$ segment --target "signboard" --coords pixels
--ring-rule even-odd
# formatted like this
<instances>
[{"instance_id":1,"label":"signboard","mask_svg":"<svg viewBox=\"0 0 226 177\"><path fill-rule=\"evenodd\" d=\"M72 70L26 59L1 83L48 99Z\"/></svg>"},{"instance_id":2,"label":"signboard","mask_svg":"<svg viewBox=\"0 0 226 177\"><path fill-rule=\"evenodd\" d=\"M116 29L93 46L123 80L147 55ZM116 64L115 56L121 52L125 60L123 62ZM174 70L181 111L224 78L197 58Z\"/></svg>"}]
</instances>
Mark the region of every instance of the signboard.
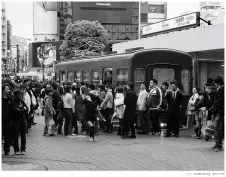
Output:
<instances>
[{"instance_id":1,"label":"signboard","mask_svg":"<svg viewBox=\"0 0 226 177\"><path fill-rule=\"evenodd\" d=\"M155 23L150 25L144 26L142 28L142 36L151 34L158 33L166 31L170 31L174 29L178 29L183 28L190 26L197 26L199 25L199 21L198 16L199 18L200 14L199 12L194 12L196 13L193 13L181 16L167 20Z\"/></svg>"}]
</instances>

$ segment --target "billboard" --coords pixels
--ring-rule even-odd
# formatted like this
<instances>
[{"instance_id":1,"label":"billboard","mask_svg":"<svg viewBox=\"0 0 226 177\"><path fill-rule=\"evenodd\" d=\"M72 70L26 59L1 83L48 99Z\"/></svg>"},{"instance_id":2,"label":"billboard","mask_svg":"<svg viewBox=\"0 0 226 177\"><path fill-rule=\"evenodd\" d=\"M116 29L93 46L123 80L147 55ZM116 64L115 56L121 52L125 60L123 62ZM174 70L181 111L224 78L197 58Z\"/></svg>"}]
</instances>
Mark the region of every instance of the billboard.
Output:
<instances>
[{"instance_id":1,"label":"billboard","mask_svg":"<svg viewBox=\"0 0 226 177\"><path fill-rule=\"evenodd\" d=\"M85 20L94 21L98 20L101 23L116 23L118 24L123 23L128 24L132 24L132 2L73 2L73 21L80 20Z\"/></svg>"},{"instance_id":2,"label":"billboard","mask_svg":"<svg viewBox=\"0 0 226 177\"><path fill-rule=\"evenodd\" d=\"M200 13L194 12L196 13L193 13L181 16L167 20L166 20L149 25L143 26L142 29L142 36L147 35L154 34L167 31L184 28L187 27L196 26L200 25L200 21L199 19Z\"/></svg>"},{"instance_id":3,"label":"billboard","mask_svg":"<svg viewBox=\"0 0 226 177\"><path fill-rule=\"evenodd\" d=\"M34 2L33 5L33 34L36 35L46 34L53 35L57 35L58 29L58 20L57 11L46 11L42 8L38 2Z\"/></svg>"},{"instance_id":4,"label":"billboard","mask_svg":"<svg viewBox=\"0 0 226 177\"><path fill-rule=\"evenodd\" d=\"M62 43L62 41L55 41L53 42L39 42L31 43L29 46L29 64L28 62L29 67L41 67L41 63L44 62L45 67L52 67L54 61L60 61L59 48Z\"/></svg>"}]
</instances>

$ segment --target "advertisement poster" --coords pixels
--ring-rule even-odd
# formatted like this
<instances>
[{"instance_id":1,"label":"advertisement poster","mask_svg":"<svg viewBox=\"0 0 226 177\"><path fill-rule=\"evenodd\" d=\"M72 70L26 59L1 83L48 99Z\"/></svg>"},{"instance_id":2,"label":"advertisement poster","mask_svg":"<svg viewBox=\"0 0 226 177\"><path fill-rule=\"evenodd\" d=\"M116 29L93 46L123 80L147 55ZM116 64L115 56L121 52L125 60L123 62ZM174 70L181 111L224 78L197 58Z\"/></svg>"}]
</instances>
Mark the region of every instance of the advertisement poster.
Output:
<instances>
[{"instance_id":1,"label":"advertisement poster","mask_svg":"<svg viewBox=\"0 0 226 177\"><path fill-rule=\"evenodd\" d=\"M37 56L38 60L40 63L40 65L43 61L44 63L44 65L47 66L52 66L54 61L56 61L56 45L49 43L45 44L43 44L39 47L37 47Z\"/></svg>"}]
</instances>

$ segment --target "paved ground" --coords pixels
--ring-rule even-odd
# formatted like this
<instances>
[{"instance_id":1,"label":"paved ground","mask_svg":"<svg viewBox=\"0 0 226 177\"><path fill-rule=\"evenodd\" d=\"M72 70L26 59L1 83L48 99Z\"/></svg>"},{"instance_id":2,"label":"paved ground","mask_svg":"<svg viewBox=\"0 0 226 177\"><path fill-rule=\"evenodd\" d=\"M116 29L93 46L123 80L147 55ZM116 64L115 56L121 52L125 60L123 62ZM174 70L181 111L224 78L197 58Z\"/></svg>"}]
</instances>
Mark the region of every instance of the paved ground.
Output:
<instances>
[{"instance_id":1,"label":"paved ground","mask_svg":"<svg viewBox=\"0 0 226 177\"><path fill-rule=\"evenodd\" d=\"M112 135L102 133L99 137L99 142L89 142L87 137L81 137L69 138L59 135L55 137L42 137L44 117L36 117L37 125L33 127L27 139L27 154L24 156L9 156L11 157L2 156L2 169L6 170L77 170L88 171L92 170L96 171L105 170L130 170L167 171L224 171L224 152L215 153L210 149L214 144L213 140L209 140L209 143L203 140L198 140L190 137L192 131L182 131L179 140L173 137L169 138L147 135L137 135L137 139L122 139L115 134L110 134Z\"/></svg>"}]
</instances>

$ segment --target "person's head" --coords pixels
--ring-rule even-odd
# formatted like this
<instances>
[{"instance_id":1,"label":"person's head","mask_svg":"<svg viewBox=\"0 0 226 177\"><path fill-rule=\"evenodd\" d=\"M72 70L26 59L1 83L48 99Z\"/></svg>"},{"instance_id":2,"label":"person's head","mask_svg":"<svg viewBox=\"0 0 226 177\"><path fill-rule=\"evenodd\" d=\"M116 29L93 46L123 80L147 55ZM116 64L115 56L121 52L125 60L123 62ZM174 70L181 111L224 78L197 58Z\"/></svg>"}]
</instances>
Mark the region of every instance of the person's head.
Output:
<instances>
[{"instance_id":1,"label":"person's head","mask_svg":"<svg viewBox=\"0 0 226 177\"><path fill-rule=\"evenodd\" d=\"M81 90L82 94L87 95L89 95L89 91L87 87L83 86L82 88L81 86Z\"/></svg>"},{"instance_id":2,"label":"person's head","mask_svg":"<svg viewBox=\"0 0 226 177\"><path fill-rule=\"evenodd\" d=\"M70 86L68 84L65 88L65 95L67 93L71 93L71 91L72 91Z\"/></svg>"},{"instance_id":3,"label":"person's head","mask_svg":"<svg viewBox=\"0 0 226 177\"><path fill-rule=\"evenodd\" d=\"M51 97L52 95L52 90L48 88L45 90L45 93L46 95Z\"/></svg>"},{"instance_id":4,"label":"person's head","mask_svg":"<svg viewBox=\"0 0 226 177\"><path fill-rule=\"evenodd\" d=\"M170 82L171 88L174 92L177 90L178 86L178 82L176 80L173 80Z\"/></svg>"},{"instance_id":5,"label":"person's head","mask_svg":"<svg viewBox=\"0 0 226 177\"><path fill-rule=\"evenodd\" d=\"M58 86L56 82L53 82L52 85L53 90L57 90Z\"/></svg>"},{"instance_id":6,"label":"person's head","mask_svg":"<svg viewBox=\"0 0 226 177\"><path fill-rule=\"evenodd\" d=\"M22 85L21 87L21 91L24 95L25 94L27 90L27 86L26 85Z\"/></svg>"},{"instance_id":7,"label":"person's head","mask_svg":"<svg viewBox=\"0 0 226 177\"><path fill-rule=\"evenodd\" d=\"M207 80L207 84L212 84L214 82L212 78L208 78Z\"/></svg>"},{"instance_id":8,"label":"person's head","mask_svg":"<svg viewBox=\"0 0 226 177\"><path fill-rule=\"evenodd\" d=\"M152 88L158 84L157 80L155 79L151 79L150 81L149 88Z\"/></svg>"},{"instance_id":9,"label":"person's head","mask_svg":"<svg viewBox=\"0 0 226 177\"><path fill-rule=\"evenodd\" d=\"M221 76L218 76L214 79L214 83L217 88L225 84L224 83L222 76L221 78Z\"/></svg>"},{"instance_id":10,"label":"person's head","mask_svg":"<svg viewBox=\"0 0 226 177\"><path fill-rule=\"evenodd\" d=\"M167 82L163 82L161 87L163 90L167 90L169 88L169 84Z\"/></svg>"},{"instance_id":11,"label":"person's head","mask_svg":"<svg viewBox=\"0 0 226 177\"><path fill-rule=\"evenodd\" d=\"M72 86L72 90L73 92L77 89L76 88L75 86Z\"/></svg>"},{"instance_id":12,"label":"person's head","mask_svg":"<svg viewBox=\"0 0 226 177\"><path fill-rule=\"evenodd\" d=\"M14 96L14 99L18 101L21 100L22 100L23 93L22 92L20 89L18 89L13 92Z\"/></svg>"},{"instance_id":13,"label":"person's head","mask_svg":"<svg viewBox=\"0 0 226 177\"><path fill-rule=\"evenodd\" d=\"M46 84L45 88L47 89L51 89L51 85L50 84Z\"/></svg>"},{"instance_id":14,"label":"person's head","mask_svg":"<svg viewBox=\"0 0 226 177\"><path fill-rule=\"evenodd\" d=\"M124 85L123 87L123 91L126 92L127 92L127 85Z\"/></svg>"},{"instance_id":15,"label":"person's head","mask_svg":"<svg viewBox=\"0 0 226 177\"><path fill-rule=\"evenodd\" d=\"M75 89L77 97L78 96L80 96L80 87L76 87Z\"/></svg>"},{"instance_id":16,"label":"person's head","mask_svg":"<svg viewBox=\"0 0 226 177\"><path fill-rule=\"evenodd\" d=\"M141 91L142 90L145 90L146 88L145 84L143 82L140 86Z\"/></svg>"},{"instance_id":17,"label":"person's head","mask_svg":"<svg viewBox=\"0 0 226 177\"><path fill-rule=\"evenodd\" d=\"M198 93L199 91L199 89L195 87L192 89L192 91L193 95Z\"/></svg>"},{"instance_id":18,"label":"person's head","mask_svg":"<svg viewBox=\"0 0 226 177\"><path fill-rule=\"evenodd\" d=\"M61 85L59 88L58 86L58 92L61 94L59 95L63 95L64 91L63 87Z\"/></svg>"},{"instance_id":19,"label":"person's head","mask_svg":"<svg viewBox=\"0 0 226 177\"><path fill-rule=\"evenodd\" d=\"M89 88L91 89L89 90L95 90L95 85L94 84L90 84Z\"/></svg>"},{"instance_id":20,"label":"person's head","mask_svg":"<svg viewBox=\"0 0 226 177\"><path fill-rule=\"evenodd\" d=\"M130 83L128 84L127 85L127 90L134 90L134 84Z\"/></svg>"},{"instance_id":21,"label":"person's head","mask_svg":"<svg viewBox=\"0 0 226 177\"><path fill-rule=\"evenodd\" d=\"M124 91L122 86L118 86L116 89L116 92L119 93L123 93L123 91Z\"/></svg>"},{"instance_id":22,"label":"person's head","mask_svg":"<svg viewBox=\"0 0 226 177\"><path fill-rule=\"evenodd\" d=\"M30 87L30 83L29 79L25 79L24 82L23 82L27 89L31 88Z\"/></svg>"},{"instance_id":23,"label":"person's head","mask_svg":"<svg viewBox=\"0 0 226 177\"><path fill-rule=\"evenodd\" d=\"M7 84L3 84L2 87L2 94L8 96L10 93L10 86Z\"/></svg>"},{"instance_id":24,"label":"person's head","mask_svg":"<svg viewBox=\"0 0 226 177\"><path fill-rule=\"evenodd\" d=\"M105 91L105 86L102 84L101 83L98 87L100 91Z\"/></svg>"},{"instance_id":25,"label":"person's head","mask_svg":"<svg viewBox=\"0 0 226 177\"><path fill-rule=\"evenodd\" d=\"M112 85L106 84L105 86L105 90L108 91L111 89L112 89L111 86Z\"/></svg>"},{"instance_id":26,"label":"person's head","mask_svg":"<svg viewBox=\"0 0 226 177\"><path fill-rule=\"evenodd\" d=\"M75 88L79 85L77 83L73 83L72 86L74 86Z\"/></svg>"}]
</instances>

